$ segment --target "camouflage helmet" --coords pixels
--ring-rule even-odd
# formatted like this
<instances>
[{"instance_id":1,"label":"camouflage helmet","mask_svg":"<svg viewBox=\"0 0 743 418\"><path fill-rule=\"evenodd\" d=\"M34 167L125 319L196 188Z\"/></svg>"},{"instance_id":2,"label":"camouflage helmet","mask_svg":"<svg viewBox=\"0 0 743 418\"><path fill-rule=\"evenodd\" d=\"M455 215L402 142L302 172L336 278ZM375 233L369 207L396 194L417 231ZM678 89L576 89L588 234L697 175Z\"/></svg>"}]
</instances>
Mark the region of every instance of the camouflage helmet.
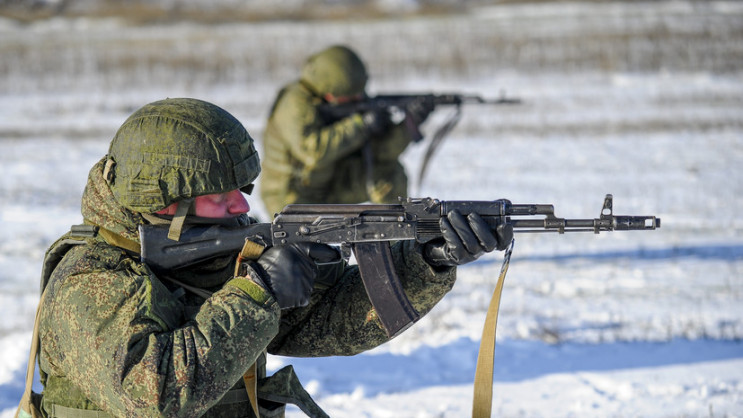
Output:
<instances>
[{"instance_id":1,"label":"camouflage helmet","mask_svg":"<svg viewBox=\"0 0 743 418\"><path fill-rule=\"evenodd\" d=\"M225 110L208 102L187 98L178 98L157 101L146 105L133 113L121 126L111 142L103 173L117 202L122 206L135 212L150 213L160 210L175 202L203 195L221 193L249 187L260 173L260 161L252 139L240 122Z\"/></svg>"},{"instance_id":2,"label":"camouflage helmet","mask_svg":"<svg viewBox=\"0 0 743 418\"><path fill-rule=\"evenodd\" d=\"M303 67L301 74L301 80L307 84L317 93L323 95L329 93L337 97L358 95L363 93L368 79L368 75L365 66L359 57L348 47L338 45L330 47L309 57Z\"/></svg>"}]
</instances>

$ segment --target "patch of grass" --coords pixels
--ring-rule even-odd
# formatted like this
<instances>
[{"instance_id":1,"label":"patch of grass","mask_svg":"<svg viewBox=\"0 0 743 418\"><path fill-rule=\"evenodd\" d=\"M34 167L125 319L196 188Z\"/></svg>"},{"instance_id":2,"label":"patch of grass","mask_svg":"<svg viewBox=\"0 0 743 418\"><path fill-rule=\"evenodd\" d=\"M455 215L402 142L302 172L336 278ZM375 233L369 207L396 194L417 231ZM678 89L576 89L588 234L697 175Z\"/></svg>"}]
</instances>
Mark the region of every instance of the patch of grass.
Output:
<instances>
[{"instance_id":1,"label":"patch of grass","mask_svg":"<svg viewBox=\"0 0 743 418\"><path fill-rule=\"evenodd\" d=\"M64 1L56 3L48 3L37 1L0 1L0 16L23 22L30 22L56 17L76 18L80 17L101 18L119 18L134 24L151 24L187 21L210 24L215 23L274 21L280 20L299 21L332 20L369 20L393 17L405 17L459 13L466 11L467 6L478 1L461 2L421 1L415 6L387 7L373 0L367 0L323 2L301 2L288 6L283 3L263 2L243 3L239 5L229 4L221 4L217 1L188 3L184 2L173 5L149 1L135 1L105 0L94 2L80 1L82 2Z\"/></svg>"}]
</instances>

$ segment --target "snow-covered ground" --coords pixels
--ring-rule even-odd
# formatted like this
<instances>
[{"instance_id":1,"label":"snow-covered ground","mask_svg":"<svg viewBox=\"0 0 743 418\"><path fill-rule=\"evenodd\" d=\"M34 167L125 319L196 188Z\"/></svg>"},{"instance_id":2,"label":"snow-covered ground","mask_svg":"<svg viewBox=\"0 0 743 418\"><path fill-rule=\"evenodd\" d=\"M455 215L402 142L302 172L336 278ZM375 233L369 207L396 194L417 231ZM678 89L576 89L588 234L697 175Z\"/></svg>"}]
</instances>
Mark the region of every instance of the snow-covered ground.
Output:
<instances>
[{"instance_id":1,"label":"snow-covered ground","mask_svg":"<svg viewBox=\"0 0 743 418\"><path fill-rule=\"evenodd\" d=\"M663 227L657 231L518 235L502 299L495 362L494 415L511 417L634 416L743 416L743 132L743 5L738 2L564 3L563 4L559 6L499 6L480 10L473 16L404 21L151 26L134 28L115 21L49 21L26 26L0 20L0 286L0 416L11 416L21 394L44 249L71 225L80 222L79 200L89 167L104 154L117 127L137 106L166 97L189 96L213 101L238 117L259 142L266 112L278 86L292 78L306 53L344 39L366 57L372 74L371 91L458 91L492 97L504 91L525 101L514 107L467 106L462 121L437 153L422 185L413 179L413 194L451 200L509 198L515 203L553 203L558 217L598 218L605 193L613 193L615 214L661 216ZM426 317L391 343L356 357L313 359L270 358L271 369L293 363L301 380L332 417L457 417L470 415L474 369L485 312L500 268L501 254L493 254L460 269L455 289ZM421 161L423 146L412 146L403 158L413 178ZM430 133L451 111L442 107L424 127ZM249 201L258 215L267 218L260 200Z\"/></svg>"}]
</instances>

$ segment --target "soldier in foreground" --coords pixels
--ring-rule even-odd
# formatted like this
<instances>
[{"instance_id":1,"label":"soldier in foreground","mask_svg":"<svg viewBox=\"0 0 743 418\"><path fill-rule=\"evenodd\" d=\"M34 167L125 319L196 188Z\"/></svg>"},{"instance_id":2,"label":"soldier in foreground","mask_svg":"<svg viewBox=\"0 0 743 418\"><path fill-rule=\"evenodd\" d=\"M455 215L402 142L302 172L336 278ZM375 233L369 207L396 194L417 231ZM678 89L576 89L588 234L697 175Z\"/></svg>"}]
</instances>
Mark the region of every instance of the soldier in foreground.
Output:
<instances>
[{"instance_id":1,"label":"soldier in foreground","mask_svg":"<svg viewBox=\"0 0 743 418\"><path fill-rule=\"evenodd\" d=\"M398 158L418 133L418 128L435 108L427 103L420 103L406 110L404 119L394 122L389 111L384 109L352 114L338 119L321 111L322 105L346 103L364 98L368 75L364 64L354 51L344 46L332 46L309 57L302 69L300 79L282 88L273 104L263 137L264 174L261 180L261 197L270 215L280 211L285 205L295 203L396 203L399 196L407 196L408 181L405 171Z\"/></svg>"},{"instance_id":2,"label":"soldier in foreground","mask_svg":"<svg viewBox=\"0 0 743 418\"><path fill-rule=\"evenodd\" d=\"M178 240L185 224L246 225L250 208L241 191L248 191L262 169L251 136L235 118L217 106L194 99L168 99L146 105L131 115L114 136L108 153L91 169L80 207L86 225L76 226L48 250L42 273L42 297L37 321L40 373L44 390L37 404L44 414L54 417L163 416L261 417L283 416L284 402L294 403L310 416L326 416L302 388L290 365L266 378L265 353L302 357L358 354L388 341L363 288L357 266L346 265L335 248L320 244L296 244L268 248L252 262L233 256L218 257L190 267L155 271L140 261L139 224L166 224L172 240ZM495 249L503 250L511 241L513 228L501 228L494 234L477 213L465 217L455 211L440 221L444 238L421 245L413 241L397 242L392 248L394 267L410 300L419 313L425 314L453 287L457 267Z\"/></svg>"}]
</instances>

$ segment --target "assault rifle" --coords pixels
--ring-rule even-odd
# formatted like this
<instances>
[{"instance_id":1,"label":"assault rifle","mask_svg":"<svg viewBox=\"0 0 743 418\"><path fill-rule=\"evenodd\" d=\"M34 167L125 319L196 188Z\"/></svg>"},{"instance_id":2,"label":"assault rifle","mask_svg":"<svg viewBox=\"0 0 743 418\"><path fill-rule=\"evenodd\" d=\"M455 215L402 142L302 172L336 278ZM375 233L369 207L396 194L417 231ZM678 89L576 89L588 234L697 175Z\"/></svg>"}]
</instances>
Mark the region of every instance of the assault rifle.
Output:
<instances>
[{"instance_id":1,"label":"assault rifle","mask_svg":"<svg viewBox=\"0 0 743 418\"><path fill-rule=\"evenodd\" d=\"M388 110L393 113L407 113L408 109L423 106L434 108L441 106L455 106L455 111L433 134L426 149L418 175L418 188L422 183L429 161L441 143L461 119L461 106L465 104L496 105L513 105L522 103L519 98L507 98L502 92L500 97L496 99L486 99L480 96L454 93L444 94L424 93L426 94L382 94L366 97L361 100L336 104L326 103L319 106L319 113L326 122L333 122L349 116L355 113L364 113L369 111ZM412 134L414 142L420 142L424 137L415 124L408 123L407 127Z\"/></svg>"},{"instance_id":2,"label":"assault rifle","mask_svg":"<svg viewBox=\"0 0 743 418\"><path fill-rule=\"evenodd\" d=\"M462 214L477 213L494 229L501 223L512 224L515 233L528 232L552 232L561 233L577 231L599 232L603 231L652 230L660 227L660 219L653 216L613 216L613 195L606 195L600 217L593 219L567 219L555 217L552 204L514 204L504 199L492 201L442 201L430 198L418 199L408 198L397 204L299 204L287 205L271 222L231 228L217 225L184 227L179 242L168 239L168 227L161 225L139 225L142 261L158 272L188 266L222 255L236 254L248 239L265 247L302 242L315 242L350 246L354 253L368 296L389 336L397 335L421 317L409 301L395 272L389 245L391 241L412 240L423 243L442 237L438 220L457 208Z\"/></svg>"},{"instance_id":3,"label":"assault rifle","mask_svg":"<svg viewBox=\"0 0 743 418\"><path fill-rule=\"evenodd\" d=\"M346 102L337 104L326 103L320 106L320 113L328 119L337 120L347 117L355 113L361 113L380 110L396 110L405 111L413 107L421 105L433 108L444 105L460 106L464 104L518 104L522 102L517 98L507 98L503 96L497 99L486 99L476 95L468 95L455 93L451 94L441 94L425 93L423 94L381 94L374 96L369 96L357 101Z\"/></svg>"}]
</instances>

